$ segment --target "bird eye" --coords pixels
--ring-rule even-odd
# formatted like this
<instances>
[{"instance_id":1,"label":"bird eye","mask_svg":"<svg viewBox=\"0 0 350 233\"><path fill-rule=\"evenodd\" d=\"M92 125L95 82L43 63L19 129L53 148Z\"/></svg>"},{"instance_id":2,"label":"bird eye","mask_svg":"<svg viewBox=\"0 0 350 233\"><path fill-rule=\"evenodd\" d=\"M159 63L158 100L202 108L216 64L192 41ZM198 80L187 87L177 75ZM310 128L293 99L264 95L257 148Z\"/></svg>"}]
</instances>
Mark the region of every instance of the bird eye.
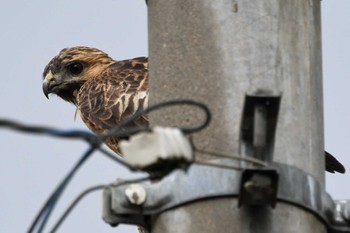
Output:
<instances>
[{"instance_id":1,"label":"bird eye","mask_svg":"<svg viewBox=\"0 0 350 233\"><path fill-rule=\"evenodd\" d=\"M79 75L83 70L83 64L78 62L74 62L70 64L69 63L68 68L69 72L74 75Z\"/></svg>"}]
</instances>

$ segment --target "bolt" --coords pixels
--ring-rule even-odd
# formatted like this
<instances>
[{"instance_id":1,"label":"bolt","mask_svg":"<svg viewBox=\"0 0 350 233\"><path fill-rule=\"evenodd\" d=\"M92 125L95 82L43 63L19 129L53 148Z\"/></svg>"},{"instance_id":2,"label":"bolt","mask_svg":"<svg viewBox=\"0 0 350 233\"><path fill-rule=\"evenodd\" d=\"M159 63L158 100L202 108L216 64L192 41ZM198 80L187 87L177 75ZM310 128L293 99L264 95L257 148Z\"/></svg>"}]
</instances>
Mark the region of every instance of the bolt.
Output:
<instances>
[{"instance_id":1,"label":"bolt","mask_svg":"<svg viewBox=\"0 0 350 233\"><path fill-rule=\"evenodd\" d=\"M146 192L143 186L139 184L130 184L125 190L125 194L131 204L137 205L141 205L145 202L146 198Z\"/></svg>"},{"instance_id":2,"label":"bolt","mask_svg":"<svg viewBox=\"0 0 350 233\"><path fill-rule=\"evenodd\" d=\"M251 195L259 193L266 196L266 195L270 195L274 193L274 190L272 186L272 182L270 177L262 176L264 175L254 174L250 180L248 180L244 183L244 187L248 193L253 194Z\"/></svg>"}]
</instances>

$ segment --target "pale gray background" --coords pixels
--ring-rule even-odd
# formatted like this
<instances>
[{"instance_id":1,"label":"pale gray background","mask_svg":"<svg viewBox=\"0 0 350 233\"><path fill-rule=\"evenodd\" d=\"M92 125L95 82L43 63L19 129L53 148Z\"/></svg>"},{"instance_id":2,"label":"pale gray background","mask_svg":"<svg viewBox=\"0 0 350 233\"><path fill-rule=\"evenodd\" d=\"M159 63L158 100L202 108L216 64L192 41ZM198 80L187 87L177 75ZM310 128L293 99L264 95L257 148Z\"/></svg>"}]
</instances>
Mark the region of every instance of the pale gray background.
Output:
<instances>
[{"instance_id":1,"label":"pale gray background","mask_svg":"<svg viewBox=\"0 0 350 233\"><path fill-rule=\"evenodd\" d=\"M85 128L80 120L73 121L75 108L53 96L49 101L45 99L41 87L42 80L41 76L45 65L61 48L76 45L86 45L102 49L118 60L138 56L147 55L147 26L146 7L143 0L82 0L76 1L62 0L2 1L0 3L0 60L1 80L0 103L1 108L0 116L28 123L42 124L65 129L73 128ZM58 182L88 146L79 141L60 140L39 136L20 134L0 129L1 160L0 165L0 232L25 232L37 212ZM350 65L348 57L350 50L350 0L322 0L323 22L324 99L325 107L325 134L326 148L343 162L349 171L346 175L327 175L327 189L334 198L350 198L350 166L349 156L350 138L348 134L350 129L348 104L350 80ZM110 182L118 177L129 178L134 176L129 172L96 153L80 171L68 188L58 205L53 215L53 221L57 218L69 202L81 191L91 185ZM95 193L84 200L60 228L60 232L137 232L134 227L125 227L111 228L101 220L101 193Z\"/></svg>"}]
</instances>

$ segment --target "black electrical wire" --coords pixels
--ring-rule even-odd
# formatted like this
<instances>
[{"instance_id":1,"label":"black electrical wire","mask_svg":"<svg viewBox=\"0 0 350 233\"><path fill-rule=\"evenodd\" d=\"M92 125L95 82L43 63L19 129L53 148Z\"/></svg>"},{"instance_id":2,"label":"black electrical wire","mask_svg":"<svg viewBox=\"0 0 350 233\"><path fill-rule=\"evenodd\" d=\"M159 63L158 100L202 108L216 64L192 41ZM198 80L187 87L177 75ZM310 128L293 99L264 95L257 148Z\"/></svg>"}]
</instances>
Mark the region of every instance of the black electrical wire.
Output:
<instances>
[{"instance_id":1,"label":"black electrical wire","mask_svg":"<svg viewBox=\"0 0 350 233\"><path fill-rule=\"evenodd\" d=\"M203 110L206 116L205 121L201 124L198 126L190 128L178 128L181 130L186 134L189 134L197 132L203 129L208 126L211 120L211 113L208 107L204 104L203 103L192 100L184 99L181 99L177 100L171 100L163 102L153 105L146 109L139 111L138 110L135 114L128 118L122 121L117 125L112 128L107 134L102 137L106 138L110 136L114 136L120 129L122 127L130 123L134 120L138 118L143 114L149 113L153 111L157 110L161 108L168 107L176 105L191 105L199 108Z\"/></svg>"},{"instance_id":2,"label":"black electrical wire","mask_svg":"<svg viewBox=\"0 0 350 233\"><path fill-rule=\"evenodd\" d=\"M0 119L0 127L5 127L14 130L27 133L32 133L41 134L58 137L67 138L85 139L89 142L93 142L97 137L98 136L88 131L82 130L60 130L48 127L40 126L30 126L23 124L10 120L4 119Z\"/></svg>"},{"instance_id":3,"label":"black electrical wire","mask_svg":"<svg viewBox=\"0 0 350 233\"><path fill-rule=\"evenodd\" d=\"M37 215L30 227L27 233L32 233L39 224L38 233L42 232L56 204L67 185L81 166L91 155L97 149L110 158L124 166L130 168L130 166L124 161L112 155L105 150L101 148L101 144L110 136L128 136L133 133L141 131L150 130L148 127L136 127L120 130L125 126L143 114L147 113L166 107L176 105L191 105L199 108L203 110L206 116L206 117L203 123L195 127L189 128L180 128L184 133L189 134L197 132L205 128L210 122L211 118L211 114L208 108L205 104L191 100L172 100L164 102L151 106L144 110L136 112L135 114L116 125L105 135L101 136L97 136L87 131L79 130L59 130L52 128L40 126L30 126L18 123L10 120L0 119L0 127L6 127L15 130L28 133L35 133L58 137L83 139L89 143L90 147L60 183L46 202Z\"/></svg>"},{"instance_id":4,"label":"black electrical wire","mask_svg":"<svg viewBox=\"0 0 350 233\"><path fill-rule=\"evenodd\" d=\"M112 153L108 151L101 147L98 147L97 150L99 150L104 155L116 162L133 171L134 169L127 163L125 161L122 157L118 157L116 156Z\"/></svg>"},{"instance_id":5,"label":"black electrical wire","mask_svg":"<svg viewBox=\"0 0 350 233\"><path fill-rule=\"evenodd\" d=\"M84 139L91 144L98 144L102 141L103 142L107 137L112 136L118 136L122 137L131 135L140 131L151 130L147 127L132 127L126 130L119 130L124 126L128 124L139 117L143 114L152 112L161 108L168 107L176 105L191 105L202 109L205 113L206 117L204 122L198 126L190 128L180 128L184 133L189 134L197 132L205 128L209 124L211 119L211 115L210 111L206 105L202 103L196 101L183 99L184 100L172 100L159 103L141 111L136 112L135 114L116 125L104 136L100 137L88 131L84 130L60 130L49 127L39 126L31 126L23 124L10 120L4 119L0 119L0 127L4 127L8 128L22 132L31 133L42 134L56 137L69 138Z\"/></svg>"},{"instance_id":6,"label":"black electrical wire","mask_svg":"<svg viewBox=\"0 0 350 233\"><path fill-rule=\"evenodd\" d=\"M68 184L69 182L81 166L90 156L94 151L95 149L94 147L90 147L78 161L75 165L60 183L46 202L37 215L30 227L28 231L28 233L32 233L37 225L40 224L38 228L38 232L42 232L48 220L50 215L58 200L63 191Z\"/></svg>"},{"instance_id":7,"label":"black electrical wire","mask_svg":"<svg viewBox=\"0 0 350 233\"><path fill-rule=\"evenodd\" d=\"M89 188L85 190L80 194L74 200L68 207L61 216L54 226L49 232L52 233L56 232L57 230L64 221L66 218L70 213L76 206L86 195L99 190L103 189L107 187L106 185L98 185Z\"/></svg>"},{"instance_id":8,"label":"black electrical wire","mask_svg":"<svg viewBox=\"0 0 350 233\"><path fill-rule=\"evenodd\" d=\"M49 127L39 126L31 126L20 123L10 120L4 119L0 119L0 127L5 127L14 130L27 133L33 133L46 135L55 137L81 139L86 140L90 144L98 144L98 140L100 140L100 136L97 135L88 131L82 130L60 130ZM103 153L103 154L122 165L132 170L130 166L121 158L117 157L111 153L101 147L96 148ZM149 128L141 127L134 127L129 130L129 129L122 132L116 133L116 136L124 136L132 134L138 132L142 130L146 130Z\"/></svg>"},{"instance_id":9,"label":"black electrical wire","mask_svg":"<svg viewBox=\"0 0 350 233\"><path fill-rule=\"evenodd\" d=\"M80 193L71 203L66 209L53 227L49 232L51 233L55 233L60 226L71 212L84 197L89 194L95 191L97 191L111 186L113 187L117 187L121 185L125 185L131 183L141 182L144 181L149 180L152 178L149 176L145 177L139 178L136 179L123 181L119 183L114 185L97 185L89 188Z\"/></svg>"}]
</instances>

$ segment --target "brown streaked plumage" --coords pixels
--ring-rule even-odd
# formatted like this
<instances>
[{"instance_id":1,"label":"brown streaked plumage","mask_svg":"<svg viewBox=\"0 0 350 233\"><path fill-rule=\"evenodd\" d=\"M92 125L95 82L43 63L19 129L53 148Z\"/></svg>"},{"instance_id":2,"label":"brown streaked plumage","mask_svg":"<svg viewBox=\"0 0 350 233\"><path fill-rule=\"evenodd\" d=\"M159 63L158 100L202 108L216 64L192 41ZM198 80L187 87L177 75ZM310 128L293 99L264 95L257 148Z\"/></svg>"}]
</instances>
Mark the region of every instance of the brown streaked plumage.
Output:
<instances>
[{"instance_id":1,"label":"brown streaked plumage","mask_svg":"<svg viewBox=\"0 0 350 233\"><path fill-rule=\"evenodd\" d=\"M85 47L75 47L64 49L56 56L52 59L46 67L43 74L44 77L43 90L46 96L51 93L56 94L63 99L76 105L82 119L89 129L101 135L105 133L120 121L132 115L138 110L146 108L148 100L148 62L146 57L141 57L128 60L116 61L111 58L105 53L97 49ZM113 150L118 153L118 143L119 139L115 137L111 137L106 140L106 144ZM148 125L147 115L144 115L128 125L127 127L138 125Z\"/></svg>"},{"instance_id":2,"label":"brown streaked plumage","mask_svg":"<svg viewBox=\"0 0 350 233\"><path fill-rule=\"evenodd\" d=\"M122 120L135 113L138 109L143 109L147 106L148 98L148 61L146 57L142 57L121 61L116 61L111 58L105 53L97 49L86 47L74 47L64 49L49 62L44 71L44 78L43 89L46 96L51 93L57 94L63 99L76 105L79 111L82 119L89 129L101 135L105 133L116 124ZM333 173L336 172L345 173L345 168L330 154L325 151L326 170ZM111 137L106 140L106 144L113 150L118 153L118 144L119 138ZM127 126L144 125L148 124L148 120L146 115L144 115Z\"/></svg>"}]
</instances>

